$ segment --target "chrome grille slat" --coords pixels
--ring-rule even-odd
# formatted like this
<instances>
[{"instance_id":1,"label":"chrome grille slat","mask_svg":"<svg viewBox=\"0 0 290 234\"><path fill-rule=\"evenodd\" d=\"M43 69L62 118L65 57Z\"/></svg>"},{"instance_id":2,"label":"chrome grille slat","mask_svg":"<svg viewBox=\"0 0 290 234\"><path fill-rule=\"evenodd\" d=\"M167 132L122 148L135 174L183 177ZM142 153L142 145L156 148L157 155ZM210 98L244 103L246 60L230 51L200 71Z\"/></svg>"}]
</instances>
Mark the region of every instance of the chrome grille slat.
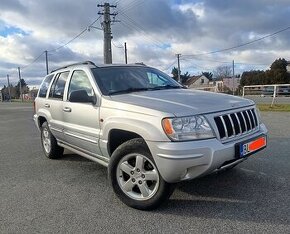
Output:
<instances>
[{"instance_id":1,"label":"chrome grille slat","mask_svg":"<svg viewBox=\"0 0 290 234\"><path fill-rule=\"evenodd\" d=\"M244 114L244 112L241 112L241 115L243 119L245 125L246 131L246 132L249 131L248 128L248 124L247 126L246 120Z\"/></svg>"},{"instance_id":2,"label":"chrome grille slat","mask_svg":"<svg viewBox=\"0 0 290 234\"><path fill-rule=\"evenodd\" d=\"M222 122L225 132L225 137L228 138L228 133L226 125L224 120L222 116L220 116L220 118Z\"/></svg>"},{"instance_id":3,"label":"chrome grille slat","mask_svg":"<svg viewBox=\"0 0 290 234\"><path fill-rule=\"evenodd\" d=\"M248 134L249 133L258 129L258 123L256 113L254 109L246 109L248 110L244 110L226 114L214 117L214 118L221 141L225 140L230 139Z\"/></svg>"},{"instance_id":4,"label":"chrome grille slat","mask_svg":"<svg viewBox=\"0 0 290 234\"><path fill-rule=\"evenodd\" d=\"M234 113L238 122L239 127L240 131L240 134L242 134L242 131L241 124L238 117L237 113Z\"/></svg>"},{"instance_id":5,"label":"chrome grille slat","mask_svg":"<svg viewBox=\"0 0 290 234\"><path fill-rule=\"evenodd\" d=\"M235 136L236 135L234 126L232 118L229 113L228 115L229 119L233 130L233 136Z\"/></svg>"},{"instance_id":6,"label":"chrome grille slat","mask_svg":"<svg viewBox=\"0 0 290 234\"><path fill-rule=\"evenodd\" d=\"M248 113L248 111L246 111L246 112L250 126L250 132L253 128L252 123L250 117Z\"/></svg>"}]
</instances>

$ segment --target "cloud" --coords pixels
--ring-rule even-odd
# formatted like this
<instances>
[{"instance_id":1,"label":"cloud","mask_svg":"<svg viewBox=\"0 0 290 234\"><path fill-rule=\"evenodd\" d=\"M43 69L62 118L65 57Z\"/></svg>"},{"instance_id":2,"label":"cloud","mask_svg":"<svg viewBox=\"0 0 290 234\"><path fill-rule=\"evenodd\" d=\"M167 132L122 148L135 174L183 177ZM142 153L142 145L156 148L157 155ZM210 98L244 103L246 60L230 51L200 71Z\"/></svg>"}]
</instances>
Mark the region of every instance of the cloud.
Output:
<instances>
[{"instance_id":1,"label":"cloud","mask_svg":"<svg viewBox=\"0 0 290 234\"><path fill-rule=\"evenodd\" d=\"M116 46L112 45L114 62L119 63L124 63L124 49L118 48L127 41L129 62L140 62L163 69L167 68L169 74L177 53L184 55L192 55L226 48L241 44L264 36L288 26L290 15L289 0L259 0L255 1L249 0L240 1L234 0L211 1L207 0L123 0L118 2L118 7L110 9L119 14L115 17L118 21L112 26L113 40ZM97 63L102 63L103 51L103 35L101 31L93 29L85 33L68 45L55 51L55 49L68 42L92 22L99 17L98 12L103 9L97 7L97 2L93 0L87 0L85 4L81 1L57 0L44 1L26 0L1 0L0 23L0 46L0 87L6 79L6 74L15 72L17 66L24 67L42 54L37 61L23 70L23 75L31 84L36 85L46 73L45 65L44 50L50 51L48 55L50 69L69 63L84 60L92 60ZM241 72L245 69L264 69L277 58L282 57L289 59L290 47L290 30L284 32L257 43L222 53L193 57L186 57L181 62L182 72L199 73L205 70L211 70L227 61L229 65L233 59L237 62L236 68L237 72ZM247 63L250 65L238 64L238 61ZM11 79L17 81L17 76L13 75ZM99 20L94 26L101 27ZM117 1L112 0L111 4Z\"/></svg>"}]
</instances>

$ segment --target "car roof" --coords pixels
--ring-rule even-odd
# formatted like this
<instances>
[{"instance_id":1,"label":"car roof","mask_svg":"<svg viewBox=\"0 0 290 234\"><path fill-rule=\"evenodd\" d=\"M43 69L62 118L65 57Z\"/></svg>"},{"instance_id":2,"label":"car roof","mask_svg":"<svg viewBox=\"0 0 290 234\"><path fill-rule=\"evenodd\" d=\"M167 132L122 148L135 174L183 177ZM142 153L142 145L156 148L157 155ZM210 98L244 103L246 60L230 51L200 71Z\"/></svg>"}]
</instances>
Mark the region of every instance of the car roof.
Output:
<instances>
[{"instance_id":1,"label":"car roof","mask_svg":"<svg viewBox=\"0 0 290 234\"><path fill-rule=\"evenodd\" d=\"M97 65L91 61L86 61L82 62L66 65L62 67L56 69L50 72L52 73L65 69L75 67L85 66L85 67L89 66L91 68L95 68L100 67L98 68L111 67L130 67L134 66L138 67L142 67L147 66L143 63L125 64L99 64Z\"/></svg>"}]
</instances>

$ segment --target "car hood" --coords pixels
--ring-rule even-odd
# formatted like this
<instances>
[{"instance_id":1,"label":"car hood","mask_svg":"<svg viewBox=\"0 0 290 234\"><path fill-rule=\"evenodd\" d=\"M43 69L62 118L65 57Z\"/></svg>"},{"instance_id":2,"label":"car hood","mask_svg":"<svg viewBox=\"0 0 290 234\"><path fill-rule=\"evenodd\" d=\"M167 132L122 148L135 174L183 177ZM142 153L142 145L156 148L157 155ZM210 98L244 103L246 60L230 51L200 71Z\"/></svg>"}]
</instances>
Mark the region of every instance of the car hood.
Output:
<instances>
[{"instance_id":1,"label":"car hood","mask_svg":"<svg viewBox=\"0 0 290 234\"><path fill-rule=\"evenodd\" d=\"M120 103L133 105L137 107L142 107L148 109L152 109L161 112L174 114L176 116L183 116L197 114L201 114L217 112L232 109L248 106L254 104L254 102L250 100L230 95L215 93L204 91L184 89L171 89L167 90L149 91L140 92L136 92L127 94L117 95L112 95L110 100ZM124 108L126 108L126 105L120 105Z\"/></svg>"}]
</instances>

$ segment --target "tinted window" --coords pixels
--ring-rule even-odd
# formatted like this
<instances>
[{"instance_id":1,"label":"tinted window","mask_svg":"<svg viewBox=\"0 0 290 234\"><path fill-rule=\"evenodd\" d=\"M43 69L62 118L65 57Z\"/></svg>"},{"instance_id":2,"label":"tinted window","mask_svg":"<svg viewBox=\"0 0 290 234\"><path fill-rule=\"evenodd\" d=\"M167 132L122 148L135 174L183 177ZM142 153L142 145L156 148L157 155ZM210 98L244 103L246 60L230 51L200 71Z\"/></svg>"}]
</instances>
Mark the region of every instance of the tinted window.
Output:
<instances>
[{"instance_id":1,"label":"tinted window","mask_svg":"<svg viewBox=\"0 0 290 234\"><path fill-rule=\"evenodd\" d=\"M70 82L68 93L68 99L70 94L70 93L74 91L80 90L84 90L87 92L88 96L94 96L94 94L92 86L89 80L89 79L84 71L74 71Z\"/></svg>"},{"instance_id":2,"label":"tinted window","mask_svg":"<svg viewBox=\"0 0 290 234\"><path fill-rule=\"evenodd\" d=\"M164 73L156 69L148 67L110 67L98 68L92 69L94 75L99 87L104 95L108 95L120 92L120 91L141 89L156 90L158 90L154 88L161 88L159 87L168 88L181 88L180 84L175 81L170 77Z\"/></svg>"},{"instance_id":3,"label":"tinted window","mask_svg":"<svg viewBox=\"0 0 290 234\"><path fill-rule=\"evenodd\" d=\"M39 91L38 97L46 97L46 94L49 87L49 85L53 77L53 75L50 75L46 77L42 83L40 88Z\"/></svg>"},{"instance_id":4,"label":"tinted window","mask_svg":"<svg viewBox=\"0 0 290 234\"><path fill-rule=\"evenodd\" d=\"M50 90L49 96L50 98L63 99L64 90L66 81L68 77L69 73L70 72L62 72L64 73L59 73L55 79Z\"/></svg>"}]
</instances>

